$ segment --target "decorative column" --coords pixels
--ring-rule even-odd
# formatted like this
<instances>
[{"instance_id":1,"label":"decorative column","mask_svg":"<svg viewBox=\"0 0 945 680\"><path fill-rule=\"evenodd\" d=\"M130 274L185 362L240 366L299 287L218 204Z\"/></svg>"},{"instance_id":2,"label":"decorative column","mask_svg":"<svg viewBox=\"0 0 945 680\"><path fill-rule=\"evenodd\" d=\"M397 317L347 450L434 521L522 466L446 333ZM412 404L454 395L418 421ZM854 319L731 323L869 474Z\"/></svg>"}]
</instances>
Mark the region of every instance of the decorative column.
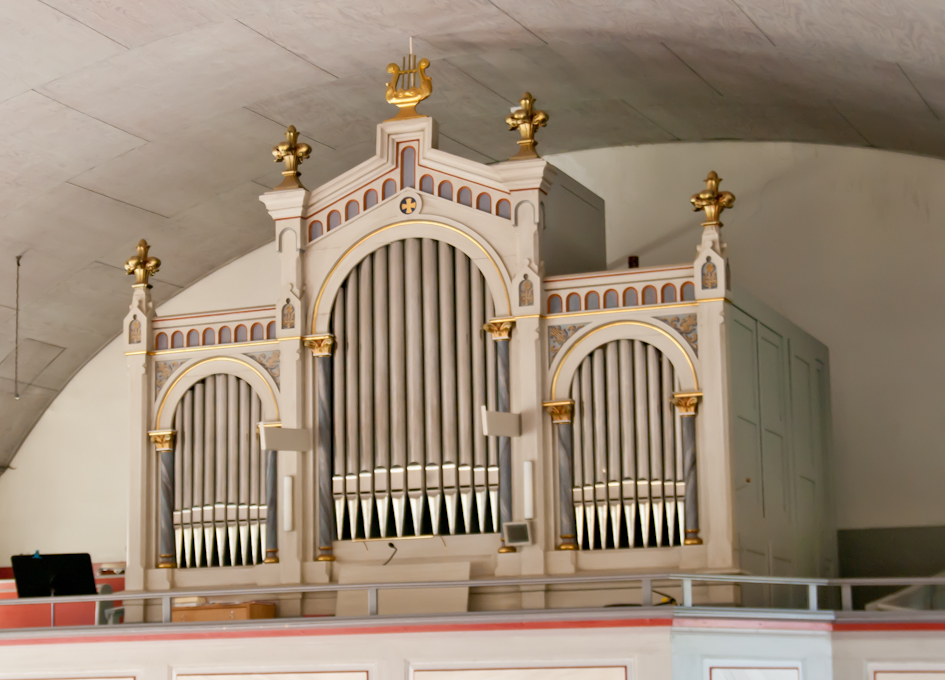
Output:
<instances>
[{"instance_id":1,"label":"decorative column","mask_svg":"<svg viewBox=\"0 0 945 680\"><path fill-rule=\"evenodd\" d=\"M515 319L490 320L482 328L490 333L496 345L497 381L497 412L510 412L510 373L509 348L511 333L515 323ZM511 438L499 436L498 442L499 484L499 525L500 532L505 523L512 520L512 485ZM505 545L503 537L503 543L499 550L500 553L515 552L517 548Z\"/></svg>"},{"instance_id":2,"label":"decorative column","mask_svg":"<svg viewBox=\"0 0 945 680\"><path fill-rule=\"evenodd\" d=\"M556 431L558 467L559 495L559 524L561 543L555 547L559 550L577 550L575 517L573 503L573 436L572 423L574 400L556 401L544 402L543 406L551 416L553 425Z\"/></svg>"},{"instance_id":3,"label":"decorative column","mask_svg":"<svg viewBox=\"0 0 945 680\"><path fill-rule=\"evenodd\" d=\"M678 393L673 396L672 402L676 407L681 418L683 463L683 473L685 484L685 534L684 545L699 545L703 543L700 537L698 491L695 420L697 404L702 394L698 392L691 393Z\"/></svg>"},{"instance_id":4,"label":"decorative column","mask_svg":"<svg viewBox=\"0 0 945 680\"><path fill-rule=\"evenodd\" d=\"M158 568L172 568L176 566L176 555L173 520L174 496L174 441L176 433L174 430L160 430L147 433L159 456L159 507Z\"/></svg>"},{"instance_id":5,"label":"decorative column","mask_svg":"<svg viewBox=\"0 0 945 680\"><path fill-rule=\"evenodd\" d=\"M267 496L266 539L264 563L279 563L278 550L278 533L279 529L278 514L277 454L276 450L266 450L266 488Z\"/></svg>"},{"instance_id":6,"label":"decorative column","mask_svg":"<svg viewBox=\"0 0 945 680\"><path fill-rule=\"evenodd\" d=\"M316 401L316 499L318 522L316 535L317 561L334 561L333 550L333 537L334 511L332 489L332 393L333 377L332 370L334 338L331 334L306 338L304 343L312 352L315 364Z\"/></svg>"}]
</instances>

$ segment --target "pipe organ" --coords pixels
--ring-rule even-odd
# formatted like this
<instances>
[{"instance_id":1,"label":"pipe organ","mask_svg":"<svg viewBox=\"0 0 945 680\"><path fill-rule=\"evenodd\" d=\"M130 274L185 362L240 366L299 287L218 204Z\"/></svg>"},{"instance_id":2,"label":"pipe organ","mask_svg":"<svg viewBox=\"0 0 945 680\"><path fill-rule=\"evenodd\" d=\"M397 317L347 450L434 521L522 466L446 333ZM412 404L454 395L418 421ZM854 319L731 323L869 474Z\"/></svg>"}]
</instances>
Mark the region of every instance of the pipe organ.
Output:
<instances>
[{"instance_id":1,"label":"pipe organ","mask_svg":"<svg viewBox=\"0 0 945 680\"><path fill-rule=\"evenodd\" d=\"M744 292L732 289L719 215L735 203L714 172L691 201L706 216L695 261L641 269L606 270L603 200L536 154L535 132L550 120L529 95L508 123L522 135L515 159L486 166L439 150L437 122L415 110L432 91L425 60L413 61L405 81L423 81L422 91L389 94L401 114L378 125L375 156L317 188L302 186L300 167L312 150L291 126L274 154L285 165L282 184L260 197L274 221L278 271L262 272L280 291L271 304L170 316L155 314L147 281L161 266L144 241L126 267L137 278L123 333L131 383L131 476L128 587L158 590L191 585L376 580L413 578L417 564L433 571L504 575L614 570L766 573L769 563L808 577L830 572L830 519L824 481L829 440L827 348ZM280 604L283 612L330 614L333 601L305 598ZM582 595L549 589L527 600L541 606L580 605ZM508 606L513 594L500 594L497 606Z\"/></svg>"},{"instance_id":2,"label":"pipe organ","mask_svg":"<svg viewBox=\"0 0 945 680\"><path fill-rule=\"evenodd\" d=\"M484 435L480 420L482 406L496 410L496 354L493 340L482 328L494 315L493 298L477 265L459 250L440 240L412 238L391 242L364 258L350 273L335 297L330 326L337 348L333 356L332 413L332 482L336 538L497 532L499 526L497 441Z\"/></svg>"}]
</instances>

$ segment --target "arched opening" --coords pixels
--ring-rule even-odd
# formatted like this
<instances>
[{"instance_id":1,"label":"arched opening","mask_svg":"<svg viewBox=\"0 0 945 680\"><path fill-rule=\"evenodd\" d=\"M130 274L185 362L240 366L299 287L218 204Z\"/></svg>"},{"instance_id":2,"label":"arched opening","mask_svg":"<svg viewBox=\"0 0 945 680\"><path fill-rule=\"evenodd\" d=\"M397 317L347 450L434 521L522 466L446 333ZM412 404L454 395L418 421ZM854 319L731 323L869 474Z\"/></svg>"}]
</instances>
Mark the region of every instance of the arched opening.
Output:
<instances>
[{"instance_id":1,"label":"arched opening","mask_svg":"<svg viewBox=\"0 0 945 680\"><path fill-rule=\"evenodd\" d=\"M166 333L160 333L156 337L155 344L156 350L163 350L168 348L168 339Z\"/></svg>"},{"instance_id":2,"label":"arched opening","mask_svg":"<svg viewBox=\"0 0 945 680\"><path fill-rule=\"evenodd\" d=\"M309 229L309 239L310 241L315 239L322 235L323 231L323 226L321 222L316 220L310 224Z\"/></svg>"},{"instance_id":3,"label":"arched opening","mask_svg":"<svg viewBox=\"0 0 945 680\"><path fill-rule=\"evenodd\" d=\"M378 197L377 193L374 189L370 189L365 193L364 200L364 206L365 210L366 210L376 205L378 201Z\"/></svg>"},{"instance_id":4,"label":"arched opening","mask_svg":"<svg viewBox=\"0 0 945 680\"><path fill-rule=\"evenodd\" d=\"M448 181L442 181L439 186L438 193L439 197L449 200L453 200L453 191L452 184Z\"/></svg>"},{"instance_id":5,"label":"arched opening","mask_svg":"<svg viewBox=\"0 0 945 680\"><path fill-rule=\"evenodd\" d=\"M328 229L329 231L338 227L341 223L341 215L339 211L334 210L329 213L328 218Z\"/></svg>"},{"instance_id":6,"label":"arched opening","mask_svg":"<svg viewBox=\"0 0 945 680\"><path fill-rule=\"evenodd\" d=\"M585 298L585 309L590 310L596 310L600 308L600 304L599 293L592 291L587 294Z\"/></svg>"},{"instance_id":7,"label":"arched opening","mask_svg":"<svg viewBox=\"0 0 945 680\"><path fill-rule=\"evenodd\" d=\"M235 330L235 341L238 343L247 341L247 328L243 325L238 325Z\"/></svg>"},{"instance_id":8,"label":"arched opening","mask_svg":"<svg viewBox=\"0 0 945 680\"><path fill-rule=\"evenodd\" d=\"M426 193L433 195L434 192L434 182L432 176L428 175L424 175L421 179L420 184L420 191Z\"/></svg>"},{"instance_id":9,"label":"arched opening","mask_svg":"<svg viewBox=\"0 0 945 680\"><path fill-rule=\"evenodd\" d=\"M562 300L559 295L555 294L550 296L548 300L547 307L547 311L549 314L560 313L562 312Z\"/></svg>"},{"instance_id":10,"label":"arched opening","mask_svg":"<svg viewBox=\"0 0 945 680\"><path fill-rule=\"evenodd\" d=\"M231 331L229 327L224 326L220 328L219 333L219 340L220 344L229 344L232 342Z\"/></svg>"},{"instance_id":11,"label":"arched opening","mask_svg":"<svg viewBox=\"0 0 945 680\"><path fill-rule=\"evenodd\" d=\"M266 339L275 339L276 335L276 326L274 321L267 324L266 335Z\"/></svg>"},{"instance_id":12,"label":"arched opening","mask_svg":"<svg viewBox=\"0 0 945 680\"><path fill-rule=\"evenodd\" d=\"M401 156L401 186L404 188L415 188L415 174L416 152L412 146L408 146L403 149Z\"/></svg>"},{"instance_id":13,"label":"arched opening","mask_svg":"<svg viewBox=\"0 0 945 680\"><path fill-rule=\"evenodd\" d=\"M567 298L567 311L570 312L580 311L581 301L580 296L576 293L570 293Z\"/></svg>"},{"instance_id":14,"label":"arched opening","mask_svg":"<svg viewBox=\"0 0 945 680\"><path fill-rule=\"evenodd\" d=\"M492 209L491 196L486 193L481 193L477 199L477 208L478 210L491 213Z\"/></svg>"},{"instance_id":15,"label":"arched opening","mask_svg":"<svg viewBox=\"0 0 945 680\"><path fill-rule=\"evenodd\" d=\"M674 285L670 283L664 285L661 291L661 299L663 303L672 303L677 301L676 296L676 289Z\"/></svg>"},{"instance_id":16,"label":"arched opening","mask_svg":"<svg viewBox=\"0 0 945 680\"><path fill-rule=\"evenodd\" d=\"M655 287L651 286L646 286L643 291L643 304L646 305L657 304L657 292Z\"/></svg>"},{"instance_id":17,"label":"arched opening","mask_svg":"<svg viewBox=\"0 0 945 680\"><path fill-rule=\"evenodd\" d=\"M200 335L198 331L193 329L188 332L187 337L187 346L189 347L200 346Z\"/></svg>"},{"instance_id":18,"label":"arched opening","mask_svg":"<svg viewBox=\"0 0 945 680\"><path fill-rule=\"evenodd\" d=\"M496 212L497 216L507 219L511 219L511 209L510 202L506 199L502 199L498 201L496 208Z\"/></svg>"},{"instance_id":19,"label":"arched opening","mask_svg":"<svg viewBox=\"0 0 945 680\"><path fill-rule=\"evenodd\" d=\"M262 323L256 323L252 325L250 338L254 341L259 341L264 340L264 329Z\"/></svg>"},{"instance_id":20,"label":"arched opening","mask_svg":"<svg viewBox=\"0 0 945 680\"><path fill-rule=\"evenodd\" d=\"M177 331L172 334L171 343L171 349L182 348L184 345L184 337L182 331Z\"/></svg>"},{"instance_id":21,"label":"arched opening","mask_svg":"<svg viewBox=\"0 0 945 680\"><path fill-rule=\"evenodd\" d=\"M626 289L623 294L623 306L628 307L632 306L636 306L639 304L638 299L638 295L637 290L631 287Z\"/></svg>"},{"instance_id":22,"label":"arched opening","mask_svg":"<svg viewBox=\"0 0 945 680\"><path fill-rule=\"evenodd\" d=\"M392 179L388 179L383 183L382 192L382 198L386 199L392 196L396 193L396 182Z\"/></svg>"},{"instance_id":23,"label":"arched opening","mask_svg":"<svg viewBox=\"0 0 945 680\"><path fill-rule=\"evenodd\" d=\"M355 218L359 213L359 206L357 200L351 200L347 202L345 209L345 221Z\"/></svg>"},{"instance_id":24,"label":"arched opening","mask_svg":"<svg viewBox=\"0 0 945 680\"><path fill-rule=\"evenodd\" d=\"M618 295L616 291L611 289L605 292L604 299L604 308L615 308L619 307L619 302Z\"/></svg>"},{"instance_id":25,"label":"arched opening","mask_svg":"<svg viewBox=\"0 0 945 680\"><path fill-rule=\"evenodd\" d=\"M682 301L695 301L695 288L693 282L687 282L682 285Z\"/></svg>"},{"instance_id":26,"label":"arched opening","mask_svg":"<svg viewBox=\"0 0 945 680\"><path fill-rule=\"evenodd\" d=\"M458 203L472 208L472 194L471 190L467 187L462 187L458 193Z\"/></svg>"},{"instance_id":27,"label":"arched opening","mask_svg":"<svg viewBox=\"0 0 945 680\"><path fill-rule=\"evenodd\" d=\"M203 333L203 345L215 345L215 334L213 328L206 328Z\"/></svg>"}]
</instances>

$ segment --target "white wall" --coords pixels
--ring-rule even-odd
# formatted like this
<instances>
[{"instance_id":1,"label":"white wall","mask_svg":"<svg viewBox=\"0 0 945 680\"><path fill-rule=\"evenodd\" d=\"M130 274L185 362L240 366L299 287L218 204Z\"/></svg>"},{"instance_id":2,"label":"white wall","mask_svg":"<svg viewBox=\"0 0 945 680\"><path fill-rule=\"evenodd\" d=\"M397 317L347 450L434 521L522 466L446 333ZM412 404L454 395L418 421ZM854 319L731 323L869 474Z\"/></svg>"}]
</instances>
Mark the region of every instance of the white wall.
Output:
<instances>
[{"instance_id":1,"label":"white wall","mask_svg":"<svg viewBox=\"0 0 945 680\"><path fill-rule=\"evenodd\" d=\"M782 143L719 142L602 149L548 157L555 164L604 198L607 205L607 243L610 266L626 266L626 255L639 254L641 266L692 261L700 234L700 216L692 213L688 198L703 187L707 171L715 169L737 198L734 209L723 214L734 280L826 344L831 354L834 436L834 489L839 528L945 525L945 504L941 500L945 466L945 423L941 385L945 371L945 353L941 348L945 317L939 311L945 298L945 277L941 265L945 244L945 161L874 150Z\"/></svg>"},{"instance_id":2,"label":"white wall","mask_svg":"<svg viewBox=\"0 0 945 680\"><path fill-rule=\"evenodd\" d=\"M711 168L738 197L734 209L723 216L735 281L831 347L835 447L834 486L840 528L945 525L945 504L940 501L945 458L940 452L945 433L940 384L945 373L945 354L939 350L945 319L936 313L945 297L945 277L938 266L945 248L945 162L888 152L794 144L722 142L610 148L548 158L606 200L608 261L622 267L628 254L639 254L642 266L692 261L701 227L687 200ZM14 470L0 476L0 565L8 563L9 555L33 550L90 552L97 561L124 560L127 498L126 366L119 346L112 342L81 370L50 407L14 458ZM277 257L270 244L208 276L161 307L165 314L273 303L278 294Z\"/></svg>"},{"instance_id":3,"label":"white wall","mask_svg":"<svg viewBox=\"0 0 945 680\"><path fill-rule=\"evenodd\" d=\"M54 401L18 451L11 470L0 476L0 565L9 565L9 555L34 552L89 552L95 561L124 561L126 550L128 491L128 385L123 348L117 337L81 369ZM157 309L164 315L274 303L278 295L278 258L273 244L268 244L212 273Z\"/></svg>"}]
</instances>

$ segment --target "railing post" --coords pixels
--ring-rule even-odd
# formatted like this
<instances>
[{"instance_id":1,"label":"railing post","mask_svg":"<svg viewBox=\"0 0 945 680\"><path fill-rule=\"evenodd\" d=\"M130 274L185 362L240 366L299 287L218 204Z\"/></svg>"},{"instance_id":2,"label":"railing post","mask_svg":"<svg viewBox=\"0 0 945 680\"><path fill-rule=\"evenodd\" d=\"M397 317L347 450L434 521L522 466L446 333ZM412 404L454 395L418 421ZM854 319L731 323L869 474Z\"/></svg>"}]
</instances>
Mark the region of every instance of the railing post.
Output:
<instances>
[{"instance_id":1,"label":"railing post","mask_svg":"<svg viewBox=\"0 0 945 680\"><path fill-rule=\"evenodd\" d=\"M50 604L51 608L50 612L51 622L51 627L55 627L55 604L56 603L52 602Z\"/></svg>"},{"instance_id":2,"label":"railing post","mask_svg":"<svg viewBox=\"0 0 945 680\"><path fill-rule=\"evenodd\" d=\"M853 611L852 586L848 584L844 584L840 586L841 592L841 607L843 611Z\"/></svg>"},{"instance_id":3,"label":"railing post","mask_svg":"<svg viewBox=\"0 0 945 680\"><path fill-rule=\"evenodd\" d=\"M162 623L171 623L172 617L171 596L164 596L161 598L162 614Z\"/></svg>"},{"instance_id":4,"label":"railing post","mask_svg":"<svg viewBox=\"0 0 945 680\"><path fill-rule=\"evenodd\" d=\"M683 600L683 607L693 607L692 596L692 579L686 578L682 580Z\"/></svg>"},{"instance_id":5,"label":"railing post","mask_svg":"<svg viewBox=\"0 0 945 680\"><path fill-rule=\"evenodd\" d=\"M644 578L641 582L641 606L647 607L652 606L652 580L648 578Z\"/></svg>"},{"instance_id":6,"label":"railing post","mask_svg":"<svg viewBox=\"0 0 945 680\"><path fill-rule=\"evenodd\" d=\"M369 616L376 616L378 613L378 588L368 588L368 612Z\"/></svg>"},{"instance_id":7,"label":"railing post","mask_svg":"<svg viewBox=\"0 0 945 680\"><path fill-rule=\"evenodd\" d=\"M818 584L808 584L808 609L811 611L818 611Z\"/></svg>"}]
</instances>

